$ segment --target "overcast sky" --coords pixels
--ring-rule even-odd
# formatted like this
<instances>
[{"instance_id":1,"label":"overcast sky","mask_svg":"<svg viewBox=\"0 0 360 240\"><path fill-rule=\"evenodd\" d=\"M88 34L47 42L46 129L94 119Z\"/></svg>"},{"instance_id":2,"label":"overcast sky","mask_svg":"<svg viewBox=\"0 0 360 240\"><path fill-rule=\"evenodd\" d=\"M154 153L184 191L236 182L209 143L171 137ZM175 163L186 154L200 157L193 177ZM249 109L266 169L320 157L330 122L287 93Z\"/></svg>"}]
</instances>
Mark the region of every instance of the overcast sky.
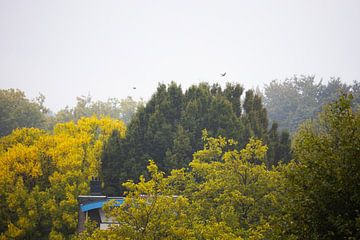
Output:
<instances>
[{"instance_id":1,"label":"overcast sky","mask_svg":"<svg viewBox=\"0 0 360 240\"><path fill-rule=\"evenodd\" d=\"M156 1L144 0L88 1L63 0L55 1L32 1L0 0L0 88L19 88L25 92L30 99L42 92L46 97L46 105L55 111L67 105L74 106L77 96L91 94L94 100L105 100L110 97L124 98L130 96L147 100L156 89L159 82L166 83L173 81L181 84L183 89L202 81L224 83L228 81L241 83L247 88L260 87L274 79L282 80L295 74L314 74L320 79L328 80L332 76L337 76L347 83L360 79L360 0L319 1L315 0L301 1L288 0L280 1L245 1L173 0ZM226 78L219 77L222 72L227 72Z\"/></svg>"}]
</instances>

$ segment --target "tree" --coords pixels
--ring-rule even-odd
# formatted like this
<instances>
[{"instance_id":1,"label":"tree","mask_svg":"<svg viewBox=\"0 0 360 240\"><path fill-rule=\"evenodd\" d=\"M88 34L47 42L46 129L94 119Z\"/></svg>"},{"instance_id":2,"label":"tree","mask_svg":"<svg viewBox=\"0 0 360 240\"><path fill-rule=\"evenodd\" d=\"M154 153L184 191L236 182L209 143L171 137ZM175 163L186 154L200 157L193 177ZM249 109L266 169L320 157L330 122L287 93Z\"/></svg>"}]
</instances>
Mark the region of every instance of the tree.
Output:
<instances>
[{"instance_id":1,"label":"tree","mask_svg":"<svg viewBox=\"0 0 360 240\"><path fill-rule=\"evenodd\" d=\"M45 123L45 116L43 112L45 108L43 107L43 103L44 99L42 94L39 98L40 103L35 102L30 100L26 98L25 93L17 89L9 89L7 90L0 90L0 137L10 134L13 130L17 128L29 127L36 127L40 128L44 127Z\"/></svg>"},{"instance_id":2,"label":"tree","mask_svg":"<svg viewBox=\"0 0 360 240\"><path fill-rule=\"evenodd\" d=\"M290 137L288 132L284 130L280 132L279 132L277 123L273 123L270 129L267 134L267 139L268 149L266 159L266 164L268 168L270 168L274 166L277 166L280 162L282 163L286 163L290 162L291 158L291 144Z\"/></svg>"},{"instance_id":3,"label":"tree","mask_svg":"<svg viewBox=\"0 0 360 240\"><path fill-rule=\"evenodd\" d=\"M318 119L304 123L294 137L294 154L295 160L285 168L286 183L285 190L288 200L284 204L288 225L287 232L292 233L303 239L358 239L360 235L359 227L360 219L360 189L359 185L360 177L360 164L359 160L360 152L360 115L358 110L354 111L351 108L352 95L343 95L335 102L325 107Z\"/></svg>"},{"instance_id":4,"label":"tree","mask_svg":"<svg viewBox=\"0 0 360 240\"><path fill-rule=\"evenodd\" d=\"M232 84L228 83L227 82L226 87L224 90L224 94L228 100L232 103L233 110L235 113L237 117L240 117L242 112L241 103L241 97L244 90L244 88L239 84Z\"/></svg>"},{"instance_id":5,"label":"tree","mask_svg":"<svg viewBox=\"0 0 360 240\"><path fill-rule=\"evenodd\" d=\"M101 157L101 170L100 174L104 183L103 194L107 196L119 196L123 192L120 187L120 183L127 180L127 175L123 176L121 173L126 172L127 168L123 165L121 157L123 156L122 151L121 141L121 137L118 131L114 130L109 138L104 145ZM119 175L119 170L121 170L120 173Z\"/></svg>"},{"instance_id":6,"label":"tree","mask_svg":"<svg viewBox=\"0 0 360 240\"><path fill-rule=\"evenodd\" d=\"M327 85L322 85L321 88L319 96L319 102L322 106L332 102L338 99L340 95L345 93L349 93L352 87L353 86L341 82L340 78L332 78L328 81Z\"/></svg>"},{"instance_id":7,"label":"tree","mask_svg":"<svg viewBox=\"0 0 360 240\"><path fill-rule=\"evenodd\" d=\"M89 193L88 183L92 176L98 176L100 172L100 158L104 144L115 129L122 138L125 134L125 126L122 122L108 118L99 119L94 117L91 118L81 118L77 123L71 122L56 125L52 134L38 129L30 128L16 129L9 135L0 139L0 238L21 239L65 239L75 232L77 225L77 214L78 210L77 195Z\"/></svg>"},{"instance_id":8,"label":"tree","mask_svg":"<svg viewBox=\"0 0 360 240\"><path fill-rule=\"evenodd\" d=\"M250 129L254 136L266 140L266 133L268 129L268 126L267 111L263 105L262 104L262 100L260 95L254 94L254 90L247 90L243 106L245 111L244 121L248 128Z\"/></svg>"},{"instance_id":9,"label":"tree","mask_svg":"<svg viewBox=\"0 0 360 240\"><path fill-rule=\"evenodd\" d=\"M53 120L53 125L60 122L77 121L82 117L89 117L93 116L102 117L110 117L114 119L118 119L124 121L125 124L128 124L135 113L138 107L143 105L142 99L141 101L136 101L129 97L120 100L116 98L110 98L106 101L93 101L90 95L85 96L77 97L77 103L75 107L71 108L67 106L56 113L55 117Z\"/></svg>"},{"instance_id":10,"label":"tree","mask_svg":"<svg viewBox=\"0 0 360 240\"><path fill-rule=\"evenodd\" d=\"M306 120L313 118L321 111L322 106L336 100L342 93L352 93L355 99L354 104L358 104L359 94L358 82L355 81L351 86L341 82L339 78L331 78L325 85L322 81L318 82L315 81L315 76L295 76L281 81L274 80L264 88L265 94L264 102L269 115L270 121L278 123L280 128L288 130L290 133L294 133L299 125Z\"/></svg>"},{"instance_id":11,"label":"tree","mask_svg":"<svg viewBox=\"0 0 360 240\"><path fill-rule=\"evenodd\" d=\"M286 130L283 130L280 134L277 122L273 122L270 129L268 129L269 120L268 120L266 108L262 105L262 98L259 94L254 94L254 90L247 90L243 105L245 113L242 117L243 121L245 125L245 139L248 139L250 137L255 137L263 140L265 144L267 144L269 149L266 156L265 161L268 168L278 165L279 162L289 162L291 158L290 149L290 137ZM281 137L279 136L281 133Z\"/></svg>"},{"instance_id":12,"label":"tree","mask_svg":"<svg viewBox=\"0 0 360 240\"><path fill-rule=\"evenodd\" d=\"M130 177L135 180L142 174L146 175L146 162L153 158L160 170L168 174L174 168L180 168L188 165L194 152L202 148L202 130L206 129L210 136L221 136L232 138L238 142L238 149L242 149L250 137L255 137L264 140L277 154L269 155L267 159L269 168L285 158L279 153L280 149L289 153L282 153L289 156L290 144L280 144L280 137L272 138L273 144L268 142L268 122L266 110L263 106L261 98L251 90L247 91L243 106L245 110L242 114L241 105L241 95L244 89L238 84L227 84L223 91L217 83L212 86L206 83L192 86L183 93L181 87L173 83L167 85L159 84L158 88L144 108L140 108L128 126L127 137L114 147L107 148L122 155L121 157L113 157L131 169L118 169L118 175ZM288 139L283 139L284 142L291 141ZM283 138L289 135L284 134Z\"/></svg>"},{"instance_id":13,"label":"tree","mask_svg":"<svg viewBox=\"0 0 360 240\"><path fill-rule=\"evenodd\" d=\"M165 162L169 163L168 164L168 169L167 167L166 171L169 172L173 169L187 167L187 162L188 164L191 160L191 154L192 148L190 144L190 139L187 133L181 125L178 125L176 131L175 135L171 149L168 149L166 153Z\"/></svg>"},{"instance_id":14,"label":"tree","mask_svg":"<svg viewBox=\"0 0 360 240\"><path fill-rule=\"evenodd\" d=\"M259 140L251 139L245 148L240 151L234 150L236 144L234 140L221 137L217 138L208 137L205 130L203 136L205 144L203 149L195 153L188 172L183 169L173 170L169 176L160 171L154 162L150 161L148 166L149 176L148 180L141 176L138 183L129 181L123 185L129 190L124 203L119 207L108 206L107 211L120 223L107 232L97 230L91 234L87 233L78 236L79 239L217 239L261 239L273 237L272 220L277 208L275 198L276 186L280 176L279 172L267 170L264 164L255 164L255 160L260 161L265 157L266 147Z\"/></svg>"}]
</instances>

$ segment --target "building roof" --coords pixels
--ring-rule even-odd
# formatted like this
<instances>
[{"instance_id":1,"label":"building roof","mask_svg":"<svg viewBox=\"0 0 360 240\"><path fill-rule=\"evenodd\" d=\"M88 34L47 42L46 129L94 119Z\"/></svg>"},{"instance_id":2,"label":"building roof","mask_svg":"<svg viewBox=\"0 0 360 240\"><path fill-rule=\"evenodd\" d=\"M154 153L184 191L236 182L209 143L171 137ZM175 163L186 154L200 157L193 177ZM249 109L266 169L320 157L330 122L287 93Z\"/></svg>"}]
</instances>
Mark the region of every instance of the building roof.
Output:
<instances>
[{"instance_id":1,"label":"building roof","mask_svg":"<svg viewBox=\"0 0 360 240\"><path fill-rule=\"evenodd\" d=\"M114 206L119 206L124 203L124 198L122 197L100 197L95 197L94 196L93 201L89 201L91 199L88 199L93 197L89 196L86 196L87 199L88 200L86 203L80 204L80 209L83 213L84 212L94 209L100 209L107 203L112 200L115 200L115 202ZM81 196L81 197L85 197L85 196Z\"/></svg>"}]
</instances>

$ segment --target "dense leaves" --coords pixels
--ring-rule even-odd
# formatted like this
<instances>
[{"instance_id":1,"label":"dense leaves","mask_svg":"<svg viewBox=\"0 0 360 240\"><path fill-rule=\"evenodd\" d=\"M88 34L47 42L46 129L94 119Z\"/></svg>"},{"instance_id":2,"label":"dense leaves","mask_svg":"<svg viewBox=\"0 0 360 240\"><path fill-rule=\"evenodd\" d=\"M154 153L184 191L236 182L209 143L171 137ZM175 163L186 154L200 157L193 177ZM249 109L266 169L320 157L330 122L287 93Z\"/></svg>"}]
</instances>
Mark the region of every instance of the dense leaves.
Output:
<instances>
[{"instance_id":1,"label":"dense leaves","mask_svg":"<svg viewBox=\"0 0 360 240\"><path fill-rule=\"evenodd\" d=\"M77 97L77 102L76 106L72 108L66 107L57 112L55 116L50 120L54 123L73 121L78 121L82 117L89 117L94 116L101 117L103 116L121 120L128 124L135 113L137 108L143 104L142 101L137 102L130 97L128 97L125 99L110 98L106 101L92 101L91 95L85 96Z\"/></svg>"},{"instance_id":2,"label":"dense leaves","mask_svg":"<svg viewBox=\"0 0 360 240\"><path fill-rule=\"evenodd\" d=\"M294 146L295 158L289 165L282 165L274 169L267 169L264 163L267 148L259 140L251 139L244 149L240 151L234 149L237 143L233 140L222 137L216 138L209 137L207 132L203 131L204 148L195 153L187 171L185 169L173 170L167 178L151 160L148 168L150 177L148 181L142 176L137 184L132 181L123 184L129 191L124 204L117 208L108 208L109 214L118 220L118 224L108 231L85 232L77 236L78 239L286 239L359 239L360 225L360 189L359 184L360 174L360 118L359 111L353 112L351 108L351 96L342 96L338 101L326 107L317 120L303 124L295 137Z\"/></svg>"},{"instance_id":3,"label":"dense leaves","mask_svg":"<svg viewBox=\"0 0 360 240\"><path fill-rule=\"evenodd\" d=\"M325 84L320 81L318 84L315 80L315 76L295 76L292 78L287 79L284 81L279 81L275 80L265 86L264 91L265 97L264 99L265 105L268 111L270 120L278 123L281 128L287 129L292 133L294 133L300 124L306 120L313 118L321 111L321 107L335 100L344 93L352 93L354 98L353 105L360 105L360 83L356 81L349 85L341 82L339 78L332 78Z\"/></svg>"},{"instance_id":4,"label":"dense leaves","mask_svg":"<svg viewBox=\"0 0 360 240\"><path fill-rule=\"evenodd\" d=\"M100 171L100 160L103 144L114 131L122 138L125 134L125 125L121 122L107 118L99 119L94 117L80 119L76 125L72 122L56 125L53 134L49 134L41 130L30 128L18 129L11 134L0 139L0 222L1 238L18 239L64 239L75 232L77 225L77 213L78 209L77 196L88 192L88 181L91 176L97 176Z\"/></svg>"},{"instance_id":5,"label":"dense leaves","mask_svg":"<svg viewBox=\"0 0 360 240\"><path fill-rule=\"evenodd\" d=\"M39 102L33 101L29 101L25 96L24 92L18 90L10 89L8 90L0 90L0 137L10 134L13 130L17 128L30 127L36 127L41 128L45 127L45 117L44 113L48 110L44 108L42 104L43 97L42 95L38 98Z\"/></svg>"},{"instance_id":6,"label":"dense leaves","mask_svg":"<svg viewBox=\"0 0 360 240\"><path fill-rule=\"evenodd\" d=\"M296 161L292 162L285 171L285 175L288 180L286 184L286 199L285 210L290 216L289 222L294 222L289 231L304 239L360 239L360 158L360 117L359 110L353 111L351 107L351 95L349 96L341 96L339 100L325 108L317 120L305 123L296 134L294 140L294 151Z\"/></svg>"},{"instance_id":7,"label":"dense leaves","mask_svg":"<svg viewBox=\"0 0 360 240\"><path fill-rule=\"evenodd\" d=\"M228 85L224 91L218 85L210 86L204 83L190 88L184 93L175 83L168 86L161 85L147 105L140 108L130 124L125 137L125 123L108 118L82 118L76 122L57 124L51 133L35 128L21 128L0 139L0 239L232 239L360 239L360 225L360 161L360 112L352 95L342 94L338 100L326 106L316 119L305 122L294 135L292 147L293 161L280 163L278 159L290 159L290 141L288 132L279 132L277 123L268 126L266 109L262 106L261 98L251 90L246 92L242 103L239 98L244 90L238 85ZM78 203L76 197L89 191L88 181L93 176L100 176L104 181L106 194L119 194L126 190L125 203L119 207L106 206L106 211L119 222L109 231L96 230L89 221L87 230L74 236L77 223ZM355 92L356 84L350 90ZM119 188L119 181L125 183Z\"/></svg>"},{"instance_id":8,"label":"dense leaves","mask_svg":"<svg viewBox=\"0 0 360 240\"><path fill-rule=\"evenodd\" d=\"M222 137L218 138L210 138L204 131L204 139L206 143L203 149L195 153L192 162L190 163L191 171L173 170L170 176L166 177L164 173L160 171L152 160L148 166L150 178L147 182L144 177L140 177L140 181L136 183L130 181L124 184L129 191L124 204L117 208L109 208L110 214L120 223L111 230L106 232L96 231L91 234L85 232L78 236L81 239L90 239L94 238L103 239L241 239L245 238L252 239L261 239L272 236L272 231L270 226L272 213L276 210L276 202L274 198L276 189L276 184L280 175L278 172L267 170L264 164L255 164L256 161L262 161L265 156L267 147L258 140L251 139L244 149L240 151L234 149L236 142Z\"/></svg>"},{"instance_id":9,"label":"dense leaves","mask_svg":"<svg viewBox=\"0 0 360 240\"><path fill-rule=\"evenodd\" d=\"M202 148L202 130L206 129L210 136L223 136L237 140L237 149L243 148L250 137L257 137L269 145L270 150L265 159L268 167L276 165L281 161L288 162L290 158L290 144L289 135L285 133L278 133L277 125L273 125L269 132L268 125L267 112L262 103L261 97L252 90L247 91L242 105L241 98L244 89L238 84L227 84L224 90L217 84L211 86L206 83L192 86L183 93L182 88L173 82L169 85L160 84L157 90L145 107L139 108L137 113L129 124L126 138L122 140L113 139L106 144L102 161L111 162L110 166L120 166L110 170L112 174L120 177L122 181L129 179L136 179L142 174L146 174L145 167L149 159L154 159L159 169L169 174L172 169L186 167L191 160L194 152Z\"/></svg>"}]
</instances>

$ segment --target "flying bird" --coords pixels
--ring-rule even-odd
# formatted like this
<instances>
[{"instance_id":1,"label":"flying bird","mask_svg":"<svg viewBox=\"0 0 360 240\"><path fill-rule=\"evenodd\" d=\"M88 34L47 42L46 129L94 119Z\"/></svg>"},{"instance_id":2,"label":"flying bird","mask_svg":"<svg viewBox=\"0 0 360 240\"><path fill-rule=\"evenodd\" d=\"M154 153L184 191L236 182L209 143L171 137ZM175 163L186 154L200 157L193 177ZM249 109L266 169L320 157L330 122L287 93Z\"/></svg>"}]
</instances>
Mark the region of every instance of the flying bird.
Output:
<instances>
[{"instance_id":1,"label":"flying bird","mask_svg":"<svg viewBox=\"0 0 360 240\"><path fill-rule=\"evenodd\" d=\"M222 73L224 74L220 74L223 78L226 74L226 72Z\"/></svg>"}]
</instances>

